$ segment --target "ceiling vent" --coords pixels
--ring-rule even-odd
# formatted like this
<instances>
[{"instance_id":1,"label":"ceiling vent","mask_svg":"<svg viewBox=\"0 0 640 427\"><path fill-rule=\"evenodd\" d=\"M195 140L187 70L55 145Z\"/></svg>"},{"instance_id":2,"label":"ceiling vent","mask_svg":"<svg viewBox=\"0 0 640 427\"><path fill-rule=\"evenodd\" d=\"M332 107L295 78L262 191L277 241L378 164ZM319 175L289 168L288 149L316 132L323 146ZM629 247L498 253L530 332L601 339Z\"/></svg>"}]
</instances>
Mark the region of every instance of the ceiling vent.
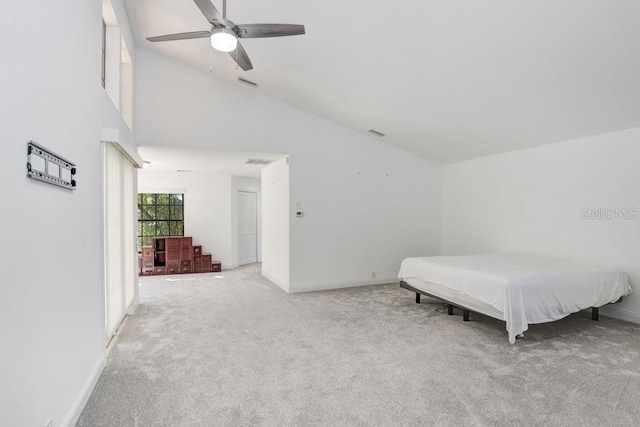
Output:
<instances>
[{"instance_id":1,"label":"ceiling vent","mask_svg":"<svg viewBox=\"0 0 640 427\"><path fill-rule=\"evenodd\" d=\"M272 161L273 160L261 159L248 159L245 163L245 164L258 165L266 165L271 163Z\"/></svg>"},{"instance_id":2,"label":"ceiling vent","mask_svg":"<svg viewBox=\"0 0 640 427\"><path fill-rule=\"evenodd\" d=\"M367 132L375 136L379 137L383 137L386 135L373 129L371 129Z\"/></svg>"},{"instance_id":3,"label":"ceiling vent","mask_svg":"<svg viewBox=\"0 0 640 427\"><path fill-rule=\"evenodd\" d=\"M183 173L189 173L193 171L189 170L176 170L176 172Z\"/></svg>"},{"instance_id":4,"label":"ceiling vent","mask_svg":"<svg viewBox=\"0 0 640 427\"><path fill-rule=\"evenodd\" d=\"M239 82L251 87L255 88L259 85L258 84L254 82L249 80L242 77L238 77L238 80Z\"/></svg>"}]
</instances>

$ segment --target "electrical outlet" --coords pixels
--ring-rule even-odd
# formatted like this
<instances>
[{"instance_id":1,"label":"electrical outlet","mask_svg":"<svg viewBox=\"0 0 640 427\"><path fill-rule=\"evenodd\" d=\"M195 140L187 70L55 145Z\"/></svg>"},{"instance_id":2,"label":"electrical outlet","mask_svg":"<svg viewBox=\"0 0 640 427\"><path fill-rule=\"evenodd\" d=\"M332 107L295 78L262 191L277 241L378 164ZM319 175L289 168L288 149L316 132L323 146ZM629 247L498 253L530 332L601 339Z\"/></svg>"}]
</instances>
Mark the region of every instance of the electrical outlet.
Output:
<instances>
[{"instance_id":1,"label":"electrical outlet","mask_svg":"<svg viewBox=\"0 0 640 427\"><path fill-rule=\"evenodd\" d=\"M45 426L46 427L53 427L52 417L51 419L50 417Z\"/></svg>"},{"instance_id":2,"label":"electrical outlet","mask_svg":"<svg viewBox=\"0 0 640 427\"><path fill-rule=\"evenodd\" d=\"M376 273L374 270L371 274L372 279L375 279L376 277Z\"/></svg>"}]
</instances>

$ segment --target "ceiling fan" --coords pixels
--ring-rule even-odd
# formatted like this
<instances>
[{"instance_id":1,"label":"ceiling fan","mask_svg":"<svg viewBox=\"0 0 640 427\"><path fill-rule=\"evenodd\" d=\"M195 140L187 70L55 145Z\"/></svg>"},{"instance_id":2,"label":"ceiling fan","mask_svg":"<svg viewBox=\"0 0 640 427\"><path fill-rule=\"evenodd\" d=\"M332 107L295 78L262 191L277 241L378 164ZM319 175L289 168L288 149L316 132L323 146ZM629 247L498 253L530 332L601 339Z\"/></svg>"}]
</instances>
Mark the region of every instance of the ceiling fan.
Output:
<instances>
[{"instance_id":1,"label":"ceiling fan","mask_svg":"<svg viewBox=\"0 0 640 427\"><path fill-rule=\"evenodd\" d=\"M212 26L210 30L180 33L146 38L151 42L156 42L202 38L210 38L212 47L223 52L228 52L237 64L245 71L253 69L252 64L245 50L238 40L240 38L262 38L300 35L305 34L304 25L282 24L236 24L226 18L226 0L223 0L223 14L219 12L210 0L194 0L201 12Z\"/></svg>"}]
</instances>

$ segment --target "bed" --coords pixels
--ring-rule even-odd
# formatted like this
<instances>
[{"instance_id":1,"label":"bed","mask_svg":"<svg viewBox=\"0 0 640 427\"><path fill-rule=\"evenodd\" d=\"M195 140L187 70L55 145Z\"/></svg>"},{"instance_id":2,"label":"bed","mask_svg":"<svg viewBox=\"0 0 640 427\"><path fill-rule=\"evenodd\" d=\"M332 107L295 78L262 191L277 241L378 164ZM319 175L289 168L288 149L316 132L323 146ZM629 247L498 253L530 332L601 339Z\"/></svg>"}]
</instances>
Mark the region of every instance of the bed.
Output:
<instances>
[{"instance_id":1,"label":"bed","mask_svg":"<svg viewBox=\"0 0 640 427\"><path fill-rule=\"evenodd\" d=\"M420 294L441 299L448 303L449 315L455 305L463 309L464 320L468 320L469 310L505 321L510 343L515 343L516 338L522 337L529 324L545 323L563 318L572 313L591 308L594 320L598 319L598 307L616 302L632 292L627 276L619 270L592 264L524 254L500 253L481 254L462 256L415 257L403 259L399 273L400 286L416 293L416 302L420 303Z\"/></svg>"}]
</instances>

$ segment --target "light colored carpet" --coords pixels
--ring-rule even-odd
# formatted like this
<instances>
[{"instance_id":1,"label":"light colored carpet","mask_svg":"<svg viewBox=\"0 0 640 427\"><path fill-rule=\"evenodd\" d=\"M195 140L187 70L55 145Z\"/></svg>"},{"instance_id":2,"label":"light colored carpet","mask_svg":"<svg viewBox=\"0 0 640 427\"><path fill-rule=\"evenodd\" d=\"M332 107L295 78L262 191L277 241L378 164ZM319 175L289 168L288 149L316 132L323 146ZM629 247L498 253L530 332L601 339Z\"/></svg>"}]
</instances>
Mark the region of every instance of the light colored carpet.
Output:
<instances>
[{"instance_id":1,"label":"light colored carpet","mask_svg":"<svg viewBox=\"0 0 640 427\"><path fill-rule=\"evenodd\" d=\"M595 323L584 312L550 324L532 326L523 339L510 346L503 323L472 312L470 322L462 322L460 313L449 317L435 301L423 297L423 304L415 305L414 295L395 284L289 295L260 276L259 264L221 273L142 278L141 304L136 314L130 318L77 425L82 426L155 426L326 425L330 426L409 425L640 425L640 326L605 318Z\"/></svg>"}]
</instances>

